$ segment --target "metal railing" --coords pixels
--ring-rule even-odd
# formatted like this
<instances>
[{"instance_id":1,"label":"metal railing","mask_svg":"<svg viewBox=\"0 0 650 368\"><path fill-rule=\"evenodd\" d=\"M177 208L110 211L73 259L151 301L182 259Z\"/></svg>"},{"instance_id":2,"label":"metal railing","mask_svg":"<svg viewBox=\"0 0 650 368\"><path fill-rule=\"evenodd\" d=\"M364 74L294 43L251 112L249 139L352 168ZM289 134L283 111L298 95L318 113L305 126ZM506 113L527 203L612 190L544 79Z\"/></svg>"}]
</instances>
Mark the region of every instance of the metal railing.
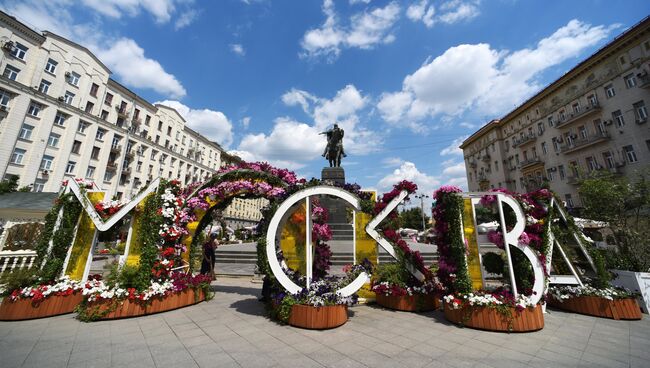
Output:
<instances>
[{"instance_id":1,"label":"metal railing","mask_svg":"<svg viewBox=\"0 0 650 368\"><path fill-rule=\"evenodd\" d=\"M36 259L37 255L36 251L30 250L20 250L16 251L0 251L0 273L13 271L13 270L26 268L28 269L33 266Z\"/></svg>"}]
</instances>

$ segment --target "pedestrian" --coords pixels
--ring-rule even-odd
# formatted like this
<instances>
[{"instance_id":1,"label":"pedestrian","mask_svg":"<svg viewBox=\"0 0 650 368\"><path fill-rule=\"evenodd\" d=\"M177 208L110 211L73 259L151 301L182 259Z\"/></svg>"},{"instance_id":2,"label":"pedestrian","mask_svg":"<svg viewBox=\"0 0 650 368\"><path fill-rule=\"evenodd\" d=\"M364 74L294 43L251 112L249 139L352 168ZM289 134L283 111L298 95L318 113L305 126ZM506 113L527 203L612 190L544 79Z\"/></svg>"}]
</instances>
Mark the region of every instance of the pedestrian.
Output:
<instances>
[{"instance_id":1,"label":"pedestrian","mask_svg":"<svg viewBox=\"0 0 650 368\"><path fill-rule=\"evenodd\" d=\"M216 280L215 271L215 250L219 247L218 237L218 233L210 233L210 240L203 244L203 256L201 268L200 273L206 275L211 275L212 280Z\"/></svg>"}]
</instances>

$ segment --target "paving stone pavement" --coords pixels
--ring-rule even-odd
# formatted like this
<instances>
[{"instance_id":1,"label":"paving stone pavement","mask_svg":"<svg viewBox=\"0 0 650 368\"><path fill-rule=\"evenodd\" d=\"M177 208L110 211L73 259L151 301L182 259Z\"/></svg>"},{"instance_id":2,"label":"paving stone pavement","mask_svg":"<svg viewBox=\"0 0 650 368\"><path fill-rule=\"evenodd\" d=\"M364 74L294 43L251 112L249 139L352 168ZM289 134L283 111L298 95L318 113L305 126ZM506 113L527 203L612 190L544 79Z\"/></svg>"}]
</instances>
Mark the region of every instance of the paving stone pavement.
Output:
<instances>
[{"instance_id":1,"label":"paving stone pavement","mask_svg":"<svg viewBox=\"0 0 650 368\"><path fill-rule=\"evenodd\" d=\"M349 321L342 327L326 331L311 331L280 325L266 318L262 303L257 301L261 286L246 279L219 278L214 287L216 294L213 300L182 309L140 318L87 323L77 321L73 314L31 321L13 322L0 322L0 368L21 367L267 367L496 367L650 367L650 320L647 316L641 321L617 321L555 311L545 314L546 327L540 332L522 334L491 333L458 327L448 324L440 311L420 314L390 311L374 306L362 305L351 308Z\"/></svg>"}]
</instances>

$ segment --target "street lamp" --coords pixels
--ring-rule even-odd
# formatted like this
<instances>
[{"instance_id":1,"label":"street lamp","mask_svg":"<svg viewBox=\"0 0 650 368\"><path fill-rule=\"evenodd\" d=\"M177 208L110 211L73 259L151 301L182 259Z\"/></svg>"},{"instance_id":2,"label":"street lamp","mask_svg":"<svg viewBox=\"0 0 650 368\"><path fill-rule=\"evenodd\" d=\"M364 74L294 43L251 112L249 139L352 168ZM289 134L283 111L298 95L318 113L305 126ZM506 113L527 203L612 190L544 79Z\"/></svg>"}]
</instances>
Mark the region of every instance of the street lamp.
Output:
<instances>
[{"instance_id":1,"label":"street lamp","mask_svg":"<svg viewBox=\"0 0 650 368\"><path fill-rule=\"evenodd\" d=\"M424 203L424 198L429 198L429 196L425 194L419 194L421 195L417 195L414 197L420 199L421 205L422 224L422 230L424 231L426 230L425 225Z\"/></svg>"}]
</instances>

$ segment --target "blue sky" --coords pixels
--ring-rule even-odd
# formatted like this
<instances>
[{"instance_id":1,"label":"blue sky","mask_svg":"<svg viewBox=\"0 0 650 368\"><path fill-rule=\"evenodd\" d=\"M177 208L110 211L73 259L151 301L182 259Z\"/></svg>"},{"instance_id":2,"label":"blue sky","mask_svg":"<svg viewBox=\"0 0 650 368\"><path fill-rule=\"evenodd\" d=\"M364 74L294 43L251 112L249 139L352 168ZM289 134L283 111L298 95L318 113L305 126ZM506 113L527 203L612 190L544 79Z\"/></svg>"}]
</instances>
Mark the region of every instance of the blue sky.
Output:
<instances>
[{"instance_id":1,"label":"blue sky","mask_svg":"<svg viewBox=\"0 0 650 368\"><path fill-rule=\"evenodd\" d=\"M345 146L348 156L343 163L348 181L384 191L400 179L414 180L427 194L442 184L466 185L464 167L458 144L490 119L500 117L650 13L648 1L597 1L449 0L383 1L379 0L303 1L227 0L216 1L180 0L26 0L0 2L2 9L38 30L49 30L88 46L114 73L113 77L150 101L163 102L178 109L192 127L248 160L262 160L293 169L305 177L319 176L326 161L320 157L326 140L317 134L336 121L346 131Z\"/></svg>"}]
</instances>

